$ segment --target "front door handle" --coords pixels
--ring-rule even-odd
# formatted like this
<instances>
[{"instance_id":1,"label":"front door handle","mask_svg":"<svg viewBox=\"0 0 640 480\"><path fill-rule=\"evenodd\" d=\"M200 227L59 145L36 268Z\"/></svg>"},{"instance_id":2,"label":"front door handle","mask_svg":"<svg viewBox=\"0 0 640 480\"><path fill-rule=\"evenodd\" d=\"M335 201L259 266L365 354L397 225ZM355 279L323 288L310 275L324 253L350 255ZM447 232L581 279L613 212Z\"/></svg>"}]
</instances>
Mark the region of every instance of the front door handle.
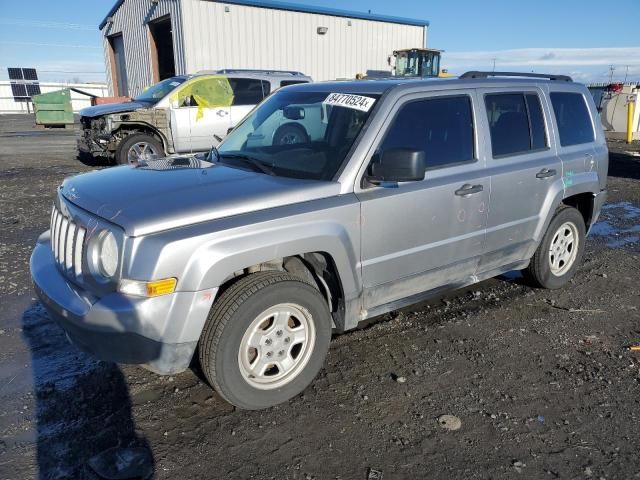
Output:
<instances>
[{"instance_id":1,"label":"front door handle","mask_svg":"<svg viewBox=\"0 0 640 480\"><path fill-rule=\"evenodd\" d=\"M466 197L483 191L483 187L482 185L478 185L464 184L462 187L455 191L455 195L460 196Z\"/></svg>"},{"instance_id":2,"label":"front door handle","mask_svg":"<svg viewBox=\"0 0 640 480\"><path fill-rule=\"evenodd\" d=\"M557 172L555 169L549 169L545 168L536 174L536 178L541 179L547 178L551 177L556 176Z\"/></svg>"}]
</instances>

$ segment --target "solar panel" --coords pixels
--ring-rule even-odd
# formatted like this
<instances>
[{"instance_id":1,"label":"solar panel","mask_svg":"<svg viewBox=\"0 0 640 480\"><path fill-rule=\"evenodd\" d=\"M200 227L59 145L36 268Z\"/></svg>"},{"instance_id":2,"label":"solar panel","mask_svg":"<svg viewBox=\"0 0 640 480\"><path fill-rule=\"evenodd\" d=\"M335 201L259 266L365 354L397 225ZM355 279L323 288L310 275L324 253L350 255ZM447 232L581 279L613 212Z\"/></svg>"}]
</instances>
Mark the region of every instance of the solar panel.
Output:
<instances>
[{"instance_id":1,"label":"solar panel","mask_svg":"<svg viewBox=\"0 0 640 480\"><path fill-rule=\"evenodd\" d=\"M35 68L8 67L8 72L14 101L19 102L30 101L32 96L41 94L40 86L38 80L37 72Z\"/></svg>"},{"instance_id":2,"label":"solar panel","mask_svg":"<svg viewBox=\"0 0 640 480\"><path fill-rule=\"evenodd\" d=\"M23 76L24 80L26 80L37 81L38 79L37 73L35 68L23 68L22 71Z\"/></svg>"},{"instance_id":3,"label":"solar panel","mask_svg":"<svg viewBox=\"0 0 640 480\"><path fill-rule=\"evenodd\" d=\"M13 93L14 99L21 98L28 98L26 86L25 84L15 83L11 83L12 95Z\"/></svg>"},{"instance_id":4,"label":"solar panel","mask_svg":"<svg viewBox=\"0 0 640 480\"><path fill-rule=\"evenodd\" d=\"M15 68L9 67L8 69L9 79L12 80L21 80L24 78L22 68Z\"/></svg>"},{"instance_id":5,"label":"solar panel","mask_svg":"<svg viewBox=\"0 0 640 480\"><path fill-rule=\"evenodd\" d=\"M36 83L32 84L27 84L26 87L26 91L28 96L30 97L41 94L40 85Z\"/></svg>"}]
</instances>

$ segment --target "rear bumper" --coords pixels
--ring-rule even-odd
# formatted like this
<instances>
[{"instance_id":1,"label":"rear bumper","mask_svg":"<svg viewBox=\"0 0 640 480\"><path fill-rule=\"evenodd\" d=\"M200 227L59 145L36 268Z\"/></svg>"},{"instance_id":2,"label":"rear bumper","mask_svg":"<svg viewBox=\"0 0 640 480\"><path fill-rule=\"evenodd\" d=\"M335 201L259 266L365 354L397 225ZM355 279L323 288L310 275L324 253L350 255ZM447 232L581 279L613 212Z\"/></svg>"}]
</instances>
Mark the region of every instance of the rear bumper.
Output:
<instances>
[{"instance_id":1,"label":"rear bumper","mask_svg":"<svg viewBox=\"0 0 640 480\"><path fill-rule=\"evenodd\" d=\"M204 292L180 292L153 298L132 297L116 292L97 298L73 284L59 271L48 243L48 236L43 235L32 253L30 267L36 293L49 313L65 331L71 341L83 350L102 360L123 363L139 364L159 374L175 374L188 368L197 344L199 336L216 292L211 290Z\"/></svg>"},{"instance_id":2,"label":"rear bumper","mask_svg":"<svg viewBox=\"0 0 640 480\"><path fill-rule=\"evenodd\" d=\"M594 195L593 216L592 214L591 225L589 225L589 231L591 228L591 226L597 222L603 206L606 202L607 198L607 190L601 190L600 192Z\"/></svg>"}]
</instances>

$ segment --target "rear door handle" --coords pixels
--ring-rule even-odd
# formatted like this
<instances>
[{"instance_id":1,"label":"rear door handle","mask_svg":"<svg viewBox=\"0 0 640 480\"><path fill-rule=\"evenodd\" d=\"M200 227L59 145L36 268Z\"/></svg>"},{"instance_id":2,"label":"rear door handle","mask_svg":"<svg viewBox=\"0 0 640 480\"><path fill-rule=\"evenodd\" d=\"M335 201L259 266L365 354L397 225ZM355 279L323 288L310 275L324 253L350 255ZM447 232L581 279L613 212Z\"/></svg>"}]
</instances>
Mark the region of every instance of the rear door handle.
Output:
<instances>
[{"instance_id":1,"label":"rear door handle","mask_svg":"<svg viewBox=\"0 0 640 480\"><path fill-rule=\"evenodd\" d=\"M483 191L483 187L482 185L478 185L464 184L462 187L455 191L455 195L460 196L466 197Z\"/></svg>"},{"instance_id":2,"label":"rear door handle","mask_svg":"<svg viewBox=\"0 0 640 480\"><path fill-rule=\"evenodd\" d=\"M549 169L545 168L536 174L536 178L541 179L547 178L551 177L556 176L557 172L555 169Z\"/></svg>"}]
</instances>

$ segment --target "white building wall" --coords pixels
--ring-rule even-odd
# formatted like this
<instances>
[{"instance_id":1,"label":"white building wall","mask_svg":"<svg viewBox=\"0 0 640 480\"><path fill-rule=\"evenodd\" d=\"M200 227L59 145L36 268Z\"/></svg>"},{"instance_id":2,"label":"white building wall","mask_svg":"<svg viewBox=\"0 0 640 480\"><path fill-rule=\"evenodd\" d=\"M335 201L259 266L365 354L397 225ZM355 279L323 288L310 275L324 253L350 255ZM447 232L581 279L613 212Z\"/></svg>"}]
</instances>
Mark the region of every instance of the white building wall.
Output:
<instances>
[{"instance_id":1,"label":"white building wall","mask_svg":"<svg viewBox=\"0 0 640 480\"><path fill-rule=\"evenodd\" d=\"M29 102L16 102L12 94L11 84L7 79L0 82L0 114L17 113L33 113L33 105ZM46 93L59 90L66 88L76 88L90 94L102 97L108 95L108 89L106 84L87 83L73 83L39 82L41 93ZM91 106L91 97L72 91L71 94L72 107L74 112L78 112L80 109Z\"/></svg>"},{"instance_id":2,"label":"white building wall","mask_svg":"<svg viewBox=\"0 0 640 480\"><path fill-rule=\"evenodd\" d=\"M354 78L357 73L364 73L368 70L391 70L386 59L397 49L423 46L426 38L426 27L326 15L229 4L205 0L183 0L182 13L186 68L188 72L225 68L245 68L298 70L310 75L317 81L345 78ZM328 32L324 36L317 33L317 27L328 27Z\"/></svg>"},{"instance_id":3,"label":"white building wall","mask_svg":"<svg viewBox=\"0 0 640 480\"><path fill-rule=\"evenodd\" d=\"M112 80L108 40L109 36L122 33L124 44L129 95L134 96L153 83L148 23L167 15L171 16L175 66L177 74L186 73L182 32L181 0L159 0L157 4L153 4L150 0L125 0L113 15L113 23L107 23L102 30L104 38L103 43L107 79L110 95L114 92Z\"/></svg>"}]
</instances>

